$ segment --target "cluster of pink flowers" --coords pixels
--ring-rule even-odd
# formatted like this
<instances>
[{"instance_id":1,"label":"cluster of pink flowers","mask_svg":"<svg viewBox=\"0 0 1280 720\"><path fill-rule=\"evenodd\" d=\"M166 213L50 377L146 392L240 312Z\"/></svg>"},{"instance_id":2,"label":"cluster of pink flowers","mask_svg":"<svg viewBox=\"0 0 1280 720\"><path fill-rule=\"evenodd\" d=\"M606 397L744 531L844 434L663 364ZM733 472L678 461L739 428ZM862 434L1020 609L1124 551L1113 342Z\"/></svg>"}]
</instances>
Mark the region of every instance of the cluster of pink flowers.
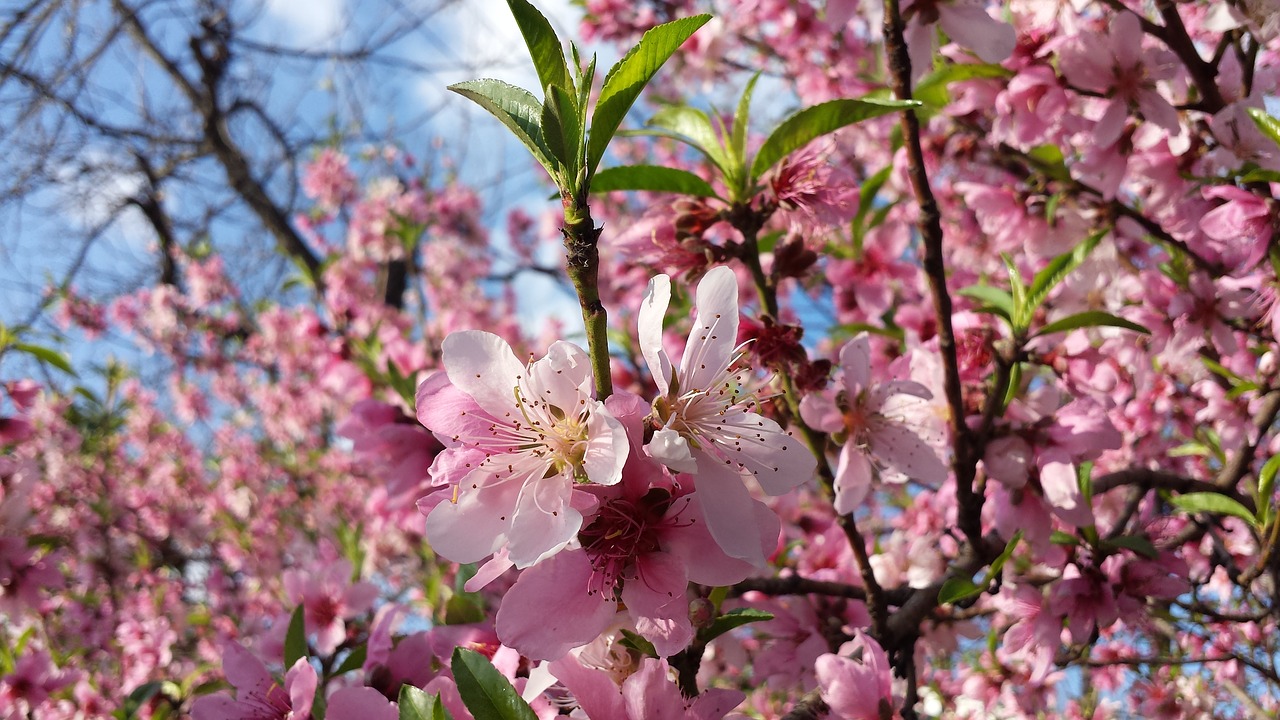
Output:
<instances>
[{"instance_id":1,"label":"cluster of pink flowers","mask_svg":"<svg viewBox=\"0 0 1280 720\"><path fill-rule=\"evenodd\" d=\"M1280 89L1280 39L1267 1L1073 5L1045 0L899 2L921 133L888 116L851 125L797 150L732 192L719 165L664 138L615 142L610 156L698 174L713 192L591 196L593 217L602 223L598 287L611 321L602 363L560 321L526 322L525 270L561 277L556 222L513 211L498 242L481 223L480 194L459 181L438 184L397 151L363 163L326 147L301 176L315 209L294 222L322 258L311 303L251 302L231 260L194 246L170 253L177 277L102 301L81 287L52 290L51 348L35 328L4 335L0 353L43 365L52 377L0 382L0 718L156 717L392 720L406 686L442 703L456 720L473 719L475 678L455 674L454 657L473 650L495 671L485 680L539 718L910 717L1268 717L1280 712L1275 601L1280 534L1274 481L1280 452L1279 144L1262 114ZM765 68L757 94L816 103L888 91L885 26L878 2L586 2L583 36L624 43L665 18L712 10L718 19L656 82L666 100L742 85L741 67ZM59 369L56 332L90 349L128 340L140 372L117 360L75 378ZM748 166L776 112L758 112L741 144ZM592 367L609 367L613 392L604 398Z\"/></svg>"}]
</instances>

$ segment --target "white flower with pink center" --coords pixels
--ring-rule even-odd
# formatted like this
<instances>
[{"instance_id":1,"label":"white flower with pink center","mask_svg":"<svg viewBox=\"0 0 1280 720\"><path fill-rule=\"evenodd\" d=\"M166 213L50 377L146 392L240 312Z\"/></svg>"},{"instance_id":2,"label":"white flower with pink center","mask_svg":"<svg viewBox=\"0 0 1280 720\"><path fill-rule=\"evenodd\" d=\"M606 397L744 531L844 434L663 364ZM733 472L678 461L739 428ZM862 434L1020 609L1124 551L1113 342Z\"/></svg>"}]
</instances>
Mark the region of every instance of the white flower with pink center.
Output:
<instances>
[{"instance_id":1,"label":"white flower with pink center","mask_svg":"<svg viewBox=\"0 0 1280 720\"><path fill-rule=\"evenodd\" d=\"M739 321L736 277L724 266L711 269L699 284L696 295L697 315L678 369L673 366L662 344L663 319L670 300L670 279L665 273L651 279L638 318L638 332L642 353L661 394L653 403L650 425L656 429L644 451L674 471L693 474L704 505L708 527L714 539L727 554L762 566L765 560L754 524L754 504L743 478L753 476L767 495L782 495L812 478L817 463L807 449L774 421L754 412L759 400L746 386L749 372L738 364L743 354L736 342Z\"/></svg>"},{"instance_id":2,"label":"white flower with pink center","mask_svg":"<svg viewBox=\"0 0 1280 720\"><path fill-rule=\"evenodd\" d=\"M553 344L544 358L522 365L504 339L481 330L452 333L442 344L445 372L423 382L417 393L418 419L448 446L436 459L431 470L434 484L452 486L445 498L431 496L418 503L427 515L427 535L435 551L458 563L476 562L505 547L504 562L525 568L559 551L577 534L582 524L581 504L591 498L575 496L575 485L591 482L607 485L618 483L629 450L625 429L594 397L589 358L582 349L566 341Z\"/></svg>"}]
</instances>

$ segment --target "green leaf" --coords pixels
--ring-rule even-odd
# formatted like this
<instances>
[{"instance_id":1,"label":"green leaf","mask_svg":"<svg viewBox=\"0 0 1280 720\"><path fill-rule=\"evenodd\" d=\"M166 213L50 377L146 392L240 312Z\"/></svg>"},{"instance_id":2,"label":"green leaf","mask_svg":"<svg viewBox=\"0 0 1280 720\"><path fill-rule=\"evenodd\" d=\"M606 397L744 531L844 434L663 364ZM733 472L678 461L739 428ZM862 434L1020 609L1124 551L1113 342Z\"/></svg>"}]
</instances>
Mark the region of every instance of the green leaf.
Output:
<instances>
[{"instance_id":1,"label":"green leaf","mask_svg":"<svg viewBox=\"0 0 1280 720\"><path fill-rule=\"evenodd\" d=\"M1173 496L1169 501L1176 507L1188 513L1202 512L1220 515L1231 515L1246 521L1251 525L1256 525L1256 517L1246 507L1236 500L1228 496L1212 492L1196 492Z\"/></svg>"},{"instance_id":2,"label":"green leaf","mask_svg":"<svg viewBox=\"0 0 1280 720\"><path fill-rule=\"evenodd\" d=\"M1150 334L1150 330L1137 323L1102 311L1086 311L1068 316L1047 324L1038 330L1035 336L1042 336L1083 327L1098 327L1105 326L1122 328L1143 334Z\"/></svg>"},{"instance_id":3,"label":"green leaf","mask_svg":"<svg viewBox=\"0 0 1280 720\"><path fill-rule=\"evenodd\" d=\"M459 647L454 650L451 662L451 667L458 690L466 707L476 720L537 720L535 713L516 692L511 684L485 657L474 651Z\"/></svg>"},{"instance_id":4,"label":"green leaf","mask_svg":"<svg viewBox=\"0 0 1280 720\"><path fill-rule=\"evenodd\" d=\"M767 138L752 163L751 178L756 180L774 165L793 152L805 146L812 140L854 123L884 115L905 108L921 106L918 101L906 101L863 98L859 99L837 99L803 109L783 121Z\"/></svg>"},{"instance_id":5,"label":"green leaf","mask_svg":"<svg viewBox=\"0 0 1280 720\"><path fill-rule=\"evenodd\" d=\"M1011 290L1012 305L1011 322L1015 331L1021 333L1028 329L1032 313L1032 309L1029 304L1029 291L1015 262L1007 253L1000 253L1006 266Z\"/></svg>"},{"instance_id":6,"label":"green leaf","mask_svg":"<svg viewBox=\"0 0 1280 720\"><path fill-rule=\"evenodd\" d=\"M565 170L563 176L566 182L572 181L577 175L577 169L581 161L582 124L573 100L566 89L558 85L551 85L546 90L546 94L541 113L541 121L544 138L551 155Z\"/></svg>"},{"instance_id":7,"label":"green leaf","mask_svg":"<svg viewBox=\"0 0 1280 720\"><path fill-rule=\"evenodd\" d=\"M700 634L700 638L707 642L736 628L751 623L772 620L775 616L768 612L751 608L738 608L729 611L719 616Z\"/></svg>"},{"instance_id":8,"label":"green leaf","mask_svg":"<svg viewBox=\"0 0 1280 720\"><path fill-rule=\"evenodd\" d=\"M748 82L739 101L733 120L733 125L730 149L732 157L737 165L745 165L745 149L749 126L750 106L754 89L762 72L757 71Z\"/></svg>"},{"instance_id":9,"label":"green leaf","mask_svg":"<svg viewBox=\"0 0 1280 720\"><path fill-rule=\"evenodd\" d=\"M656 649L651 642L639 634L623 629L621 632L624 638L618 643L623 646L633 650L647 657L659 657Z\"/></svg>"},{"instance_id":10,"label":"green leaf","mask_svg":"<svg viewBox=\"0 0 1280 720\"><path fill-rule=\"evenodd\" d=\"M339 676L362 668L367 656L367 646L362 644L358 646L348 653L336 670L333 673L334 676Z\"/></svg>"},{"instance_id":11,"label":"green leaf","mask_svg":"<svg viewBox=\"0 0 1280 720\"><path fill-rule=\"evenodd\" d=\"M690 172L671 167L646 165L635 165L610 168L598 172L591 181L591 192L628 191L641 191L668 192L701 197L718 197L713 187L705 180Z\"/></svg>"},{"instance_id":12,"label":"green leaf","mask_svg":"<svg viewBox=\"0 0 1280 720\"><path fill-rule=\"evenodd\" d=\"M992 563L985 575L986 581L989 581L997 576L1013 554L1024 535L1024 530L1017 530L1007 543L1005 548L1000 555Z\"/></svg>"},{"instance_id":13,"label":"green leaf","mask_svg":"<svg viewBox=\"0 0 1280 720\"><path fill-rule=\"evenodd\" d=\"M459 83L449 86L450 90L470 99L487 110L509 128L534 156L537 161L553 176L556 166L552 160L553 156L544 138L541 122L543 105L528 91L499 80L482 79Z\"/></svg>"},{"instance_id":14,"label":"green leaf","mask_svg":"<svg viewBox=\"0 0 1280 720\"><path fill-rule=\"evenodd\" d=\"M76 374L65 354L59 351L42 346L25 343L14 343L11 347L17 351L24 352L34 357L38 360L70 375Z\"/></svg>"},{"instance_id":15,"label":"green leaf","mask_svg":"<svg viewBox=\"0 0 1280 720\"><path fill-rule=\"evenodd\" d=\"M946 579L939 591L938 600L939 604L955 603L981 594L982 590L971 579L960 577Z\"/></svg>"},{"instance_id":16,"label":"green leaf","mask_svg":"<svg viewBox=\"0 0 1280 720\"><path fill-rule=\"evenodd\" d=\"M572 79L565 61L562 45L549 21L531 4L525 0L506 0L523 36L536 69L543 89L555 84L567 88L572 87Z\"/></svg>"},{"instance_id":17,"label":"green leaf","mask_svg":"<svg viewBox=\"0 0 1280 720\"><path fill-rule=\"evenodd\" d=\"M1260 525L1266 525L1271 514L1275 481L1280 467L1280 455L1274 455L1263 465L1259 473L1255 503L1258 509L1257 517Z\"/></svg>"},{"instance_id":18,"label":"green leaf","mask_svg":"<svg viewBox=\"0 0 1280 720\"><path fill-rule=\"evenodd\" d=\"M974 285L958 290L957 294L977 300L989 307L991 311L1008 319L1012 318L1014 307L1012 296L1006 291L992 286L982 285Z\"/></svg>"},{"instance_id":19,"label":"green leaf","mask_svg":"<svg viewBox=\"0 0 1280 720\"><path fill-rule=\"evenodd\" d=\"M721 141L706 113L699 109L681 105L671 105L661 109L648 121L647 125L660 128L675 134L680 139L701 152L726 174L730 170L731 164Z\"/></svg>"},{"instance_id":20,"label":"green leaf","mask_svg":"<svg viewBox=\"0 0 1280 720\"><path fill-rule=\"evenodd\" d=\"M1000 65L977 63L973 64L956 64L948 65L925 75L919 82L912 93L913 97L928 106L942 108L950 102L948 87L951 83L977 79L1004 78L1010 77L1014 74Z\"/></svg>"},{"instance_id":21,"label":"green leaf","mask_svg":"<svg viewBox=\"0 0 1280 720\"><path fill-rule=\"evenodd\" d=\"M284 645L284 657L286 669L291 668L298 659L308 655L308 650L305 626L304 607L300 604L292 614L286 633Z\"/></svg>"},{"instance_id":22,"label":"green leaf","mask_svg":"<svg viewBox=\"0 0 1280 720\"><path fill-rule=\"evenodd\" d=\"M658 25L645 33L640 40L607 74L592 117L586 167L588 174L594 173L607 147L628 111L647 83L672 54L698 29L712 18L704 14Z\"/></svg>"},{"instance_id":23,"label":"green leaf","mask_svg":"<svg viewBox=\"0 0 1280 720\"><path fill-rule=\"evenodd\" d=\"M1050 540L1052 544L1072 546L1076 545L1080 542L1077 537L1068 533L1059 530L1055 530L1051 533Z\"/></svg>"},{"instance_id":24,"label":"green leaf","mask_svg":"<svg viewBox=\"0 0 1280 720\"><path fill-rule=\"evenodd\" d=\"M1122 548L1130 550L1150 560L1158 559L1158 550L1150 540L1143 536L1135 536L1125 535L1108 539L1103 542L1103 547L1111 549Z\"/></svg>"},{"instance_id":25,"label":"green leaf","mask_svg":"<svg viewBox=\"0 0 1280 720\"><path fill-rule=\"evenodd\" d=\"M1258 108L1247 108L1246 111L1261 132L1280 147L1280 120L1268 114L1264 109Z\"/></svg>"},{"instance_id":26,"label":"green leaf","mask_svg":"<svg viewBox=\"0 0 1280 720\"><path fill-rule=\"evenodd\" d=\"M1047 144L1035 147L1028 151L1027 156L1038 171L1053 179L1064 181L1070 181L1070 174L1065 164L1065 159L1061 149L1057 145Z\"/></svg>"},{"instance_id":27,"label":"green leaf","mask_svg":"<svg viewBox=\"0 0 1280 720\"><path fill-rule=\"evenodd\" d=\"M450 715L438 695L430 695L418 688L408 684L403 684L398 697L399 720L451 720Z\"/></svg>"},{"instance_id":28,"label":"green leaf","mask_svg":"<svg viewBox=\"0 0 1280 720\"><path fill-rule=\"evenodd\" d=\"M1091 234L1071 251L1055 257L1034 276L1030 287L1028 300L1033 310L1041 305L1053 289L1084 262L1105 236L1110 232L1110 227Z\"/></svg>"}]
</instances>

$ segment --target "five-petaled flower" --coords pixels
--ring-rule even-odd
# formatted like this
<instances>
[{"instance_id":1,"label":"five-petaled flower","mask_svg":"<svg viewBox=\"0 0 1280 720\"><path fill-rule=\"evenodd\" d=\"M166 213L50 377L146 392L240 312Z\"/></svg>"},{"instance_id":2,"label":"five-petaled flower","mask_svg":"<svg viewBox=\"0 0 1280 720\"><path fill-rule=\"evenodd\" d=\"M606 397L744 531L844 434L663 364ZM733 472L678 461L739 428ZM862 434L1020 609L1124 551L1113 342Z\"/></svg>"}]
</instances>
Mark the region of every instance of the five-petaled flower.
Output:
<instances>
[{"instance_id":1,"label":"five-petaled flower","mask_svg":"<svg viewBox=\"0 0 1280 720\"><path fill-rule=\"evenodd\" d=\"M723 266L711 269L701 281L696 292L697 316L677 370L662 346L663 319L670 299L670 278L662 273L651 280L637 320L642 353L659 390L650 420L654 434L644 450L674 471L694 474L711 535L728 555L762 565L765 560L754 525L754 503L742 479L752 475L768 495L783 495L811 478L817 465L811 453L777 423L755 412L758 399L746 386L749 371L738 364L743 354L736 342L739 321L736 279L732 270Z\"/></svg>"},{"instance_id":2,"label":"five-petaled flower","mask_svg":"<svg viewBox=\"0 0 1280 720\"><path fill-rule=\"evenodd\" d=\"M624 427L594 398L589 359L583 349L563 341L553 344L543 359L520 364L507 342L482 330L451 333L442 346L445 372L424 380L417 393L418 419L447 445L430 469L434 483L448 488L419 502L427 517L427 534L436 552L459 563L475 562L503 549L501 563L525 568L559 551L580 531L583 522L582 507L592 499L574 488L588 482L610 485L618 483L629 449Z\"/></svg>"}]
</instances>

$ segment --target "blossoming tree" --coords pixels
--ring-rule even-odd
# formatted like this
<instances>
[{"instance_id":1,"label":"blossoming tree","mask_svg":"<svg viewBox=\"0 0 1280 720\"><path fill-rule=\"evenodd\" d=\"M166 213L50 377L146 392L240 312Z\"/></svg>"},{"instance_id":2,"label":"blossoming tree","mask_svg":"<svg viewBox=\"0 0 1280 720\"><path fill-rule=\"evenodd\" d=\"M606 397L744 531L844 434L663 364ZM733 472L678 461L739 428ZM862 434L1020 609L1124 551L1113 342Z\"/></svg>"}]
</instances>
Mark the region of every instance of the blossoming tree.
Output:
<instances>
[{"instance_id":1,"label":"blossoming tree","mask_svg":"<svg viewBox=\"0 0 1280 720\"><path fill-rule=\"evenodd\" d=\"M328 253L310 305L244 307L215 256L174 250L184 291L167 284L102 304L66 291L58 313L82 334L117 327L172 364L163 391L113 364L98 382L8 380L0 429L0 709L7 717L382 718L1001 718L1268 718L1280 713L1280 553L1277 319L1280 123L1267 109L1280 87L1280 9L1265 0L1064 4L1053 0L585 2L584 37L630 48L604 77L525 0L508 0L537 72L541 95L489 78L452 86L510 129L548 175L561 202L551 243L524 212L512 212L504 251L558 278L580 302L584 333L519 324L512 276L501 274L471 190L414 179L394 152L364 169L333 147L320 150L302 180L316 211L294 222ZM0 349L72 373L55 349L5 330ZM407 275L400 303L382 302L392 263ZM556 247L557 267L535 264Z\"/></svg>"}]
</instances>

